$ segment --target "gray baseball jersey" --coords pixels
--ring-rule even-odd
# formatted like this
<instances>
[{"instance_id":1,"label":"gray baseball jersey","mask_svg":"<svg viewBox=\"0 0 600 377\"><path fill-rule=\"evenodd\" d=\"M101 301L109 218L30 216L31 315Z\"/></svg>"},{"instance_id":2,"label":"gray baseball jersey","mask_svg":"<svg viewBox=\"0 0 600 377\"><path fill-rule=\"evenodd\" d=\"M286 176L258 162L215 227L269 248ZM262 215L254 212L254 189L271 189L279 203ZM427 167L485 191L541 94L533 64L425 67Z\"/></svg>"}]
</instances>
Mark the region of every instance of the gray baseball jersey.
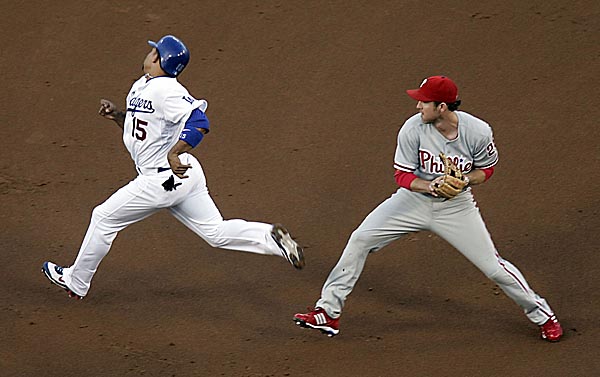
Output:
<instances>
[{"instance_id":1,"label":"gray baseball jersey","mask_svg":"<svg viewBox=\"0 0 600 377\"><path fill-rule=\"evenodd\" d=\"M418 177L427 180L432 180L444 173L444 165L438 155L441 151L454 162L465 174L476 168L485 169L494 166L498 161L498 153L495 146L491 127L484 121L462 111L454 112L458 116L459 130L458 137L453 140L448 140L430 123L422 123L420 114L416 114L407 120L398 134L396 151L394 161L394 167L401 171L413 173Z\"/></svg>"},{"instance_id":2,"label":"gray baseball jersey","mask_svg":"<svg viewBox=\"0 0 600 377\"><path fill-rule=\"evenodd\" d=\"M432 231L452 245L494 282L516 303L521 307L528 318L540 326L554 315L546 300L536 294L530 287L522 274L514 265L500 257L487 230L469 186L463 192L451 199L440 198L400 188L389 198L372 211L352 234L337 264L330 273L322 289L321 296L315 306L322 308L334 319L340 316L347 297L352 291L363 269L368 255L409 233L420 231ZM432 180L444 174L444 165L438 156L441 151L453 160L465 174L475 169L484 169L494 166L498 160L498 154L493 140L492 129L487 123L465 112L455 111L458 118L458 136L452 140L447 139L431 123L423 123L420 113L410 117L398 133L394 167L400 171L413 173L424 180Z\"/></svg>"}]
</instances>

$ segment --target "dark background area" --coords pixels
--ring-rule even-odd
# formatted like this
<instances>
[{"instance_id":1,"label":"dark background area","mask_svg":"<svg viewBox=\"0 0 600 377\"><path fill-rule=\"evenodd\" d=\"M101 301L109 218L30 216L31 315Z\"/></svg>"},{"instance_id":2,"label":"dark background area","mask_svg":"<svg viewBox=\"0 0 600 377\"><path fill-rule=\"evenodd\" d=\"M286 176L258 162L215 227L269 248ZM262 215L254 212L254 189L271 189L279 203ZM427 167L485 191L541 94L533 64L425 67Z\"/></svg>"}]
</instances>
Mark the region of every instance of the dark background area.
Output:
<instances>
[{"instance_id":1,"label":"dark background area","mask_svg":"<svg viewBox=\"0 0 600 377\"><path fill-rule=\"evenodd\" d=\"M5 376L520 376L592 376L600 367L599 255L595 236L600 226L597 178L600 160L597 99L600 52L598 45L600 6L597 1L422 2L418 1L272 1L126 2L112 1L2 2L2 89L0 168L0 271L5 279L0 290L0 375ZM372 209L394 191L393 158L398 128L416 109L404 90L417 87L424 77L443 73L457 81L465 110L491 123L501 158L493 179L473 190L501 255L519 267L535 290L548 299L565 328L565 336L558 345L541 341L537 327L466 259L433 234L413 234L372 255L341 319L341 334L333 339L294 326L292 316L315 303L325 278L337 260L351 232ZM88 296L81 302L72 301L38 271L45 259L68 266L76 256L93 208L136 175L117 127L97 115L101 97L122 104L149 48L145 41L169 34L179 36L191 50L191 63L179 79L193 95L209 101L210 134L194 152L203 165L212 194L224 217L284 223L305 249L307 268L297 272L281 259L213 249L167 214L158 214L121 232L99 268Z\"/></svg>"}]
</instances>

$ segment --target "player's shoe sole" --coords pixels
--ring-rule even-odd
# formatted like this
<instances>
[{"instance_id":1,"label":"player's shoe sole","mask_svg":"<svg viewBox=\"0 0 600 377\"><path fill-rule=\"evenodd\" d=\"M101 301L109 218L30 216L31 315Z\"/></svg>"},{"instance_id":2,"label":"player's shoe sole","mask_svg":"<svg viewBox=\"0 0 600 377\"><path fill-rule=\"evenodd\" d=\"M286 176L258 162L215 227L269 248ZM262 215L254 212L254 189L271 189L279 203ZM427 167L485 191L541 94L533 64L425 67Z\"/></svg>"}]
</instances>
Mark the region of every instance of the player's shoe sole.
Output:
<instances>
[{"instance_id":1,"label":"player's shoe sole","mask_svg":"<svg viewBox=\"0 0 600 377\"><path fill-rule=\"evenodd\" d=\"M283 255L286 259L290 263L297 269L301 269L305 266L305 262L303 253L303 249L294 241L287 230L283 225L279 224L274 224L271 233L272 237L275 241L281 250Z\"/></svg>"},{"instance_id":2,"label":"player's shoe sole","mask_svg":"<svg viewBox=\"0 0 600 377\"><path fill-rule=\"evenodd\" d=\"M66 291L70 297L79 300L84 298L76 294L69 289L63 279L63 267L57 265L51 262L45 261L41 269L50 282L60 287Z\"/></svg>"}]
</instances>

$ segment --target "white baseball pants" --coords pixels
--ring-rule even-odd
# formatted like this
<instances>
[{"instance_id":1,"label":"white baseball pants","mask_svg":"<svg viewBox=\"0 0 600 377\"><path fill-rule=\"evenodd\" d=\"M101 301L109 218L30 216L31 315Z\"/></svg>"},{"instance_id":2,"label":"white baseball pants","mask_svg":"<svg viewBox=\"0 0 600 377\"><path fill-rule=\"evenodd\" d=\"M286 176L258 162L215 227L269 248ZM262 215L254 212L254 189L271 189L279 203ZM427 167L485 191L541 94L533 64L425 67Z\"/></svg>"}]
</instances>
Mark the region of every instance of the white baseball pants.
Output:
<instances>
[{"instance_id":1,"label":"white baseball pants","mask_svg":"<svg viewBox=\"0 0 600 377\"><path fill-rule=\"evenodd\" d=\"M118 232L130 225L146 218L164 208L168 209L177 219L207 242L210 246L259 254L283 256L280 249L271 236L272 224L250 222L240 219L224 220L209 194L204 173L197 159L189 154L179 156L183 163L190 163L192 167L187 173L190 178L182 179L174 178L176 183L182 183L171 191L166 191L161 184L173 174L170 170L161 173L146 168L146 174L141 174L128 184L117 191L103 203L93 210L91 220L77 257L72 266L63 269L63 279L71 291L83 298L87 294L93 277L101 261L107 254Z\"/></svg>"}]
</instances>

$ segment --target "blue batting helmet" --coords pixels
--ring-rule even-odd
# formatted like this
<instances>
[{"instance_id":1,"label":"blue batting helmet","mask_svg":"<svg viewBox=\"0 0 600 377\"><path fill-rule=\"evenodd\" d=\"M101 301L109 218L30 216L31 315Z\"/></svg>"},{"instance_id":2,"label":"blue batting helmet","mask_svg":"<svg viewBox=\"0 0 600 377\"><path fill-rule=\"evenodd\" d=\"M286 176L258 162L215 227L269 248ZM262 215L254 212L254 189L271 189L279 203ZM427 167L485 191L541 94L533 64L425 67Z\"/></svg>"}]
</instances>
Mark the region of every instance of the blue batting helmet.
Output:
<instances>
[{"instance_id":1,"label":"blue batting helmet","mask_svg":"<svg viewBox=\"0 0 600 377\"><path fill-rule=\"evenodd\" d=\"M189 51L182 41L171 35L166 35L157 42L152 41L148 41L149 45L156 48L160 57L160 66L169 76L176 77L181 73L188 63L190 59L190 55Z\"/></svg>"}]
</instances>

